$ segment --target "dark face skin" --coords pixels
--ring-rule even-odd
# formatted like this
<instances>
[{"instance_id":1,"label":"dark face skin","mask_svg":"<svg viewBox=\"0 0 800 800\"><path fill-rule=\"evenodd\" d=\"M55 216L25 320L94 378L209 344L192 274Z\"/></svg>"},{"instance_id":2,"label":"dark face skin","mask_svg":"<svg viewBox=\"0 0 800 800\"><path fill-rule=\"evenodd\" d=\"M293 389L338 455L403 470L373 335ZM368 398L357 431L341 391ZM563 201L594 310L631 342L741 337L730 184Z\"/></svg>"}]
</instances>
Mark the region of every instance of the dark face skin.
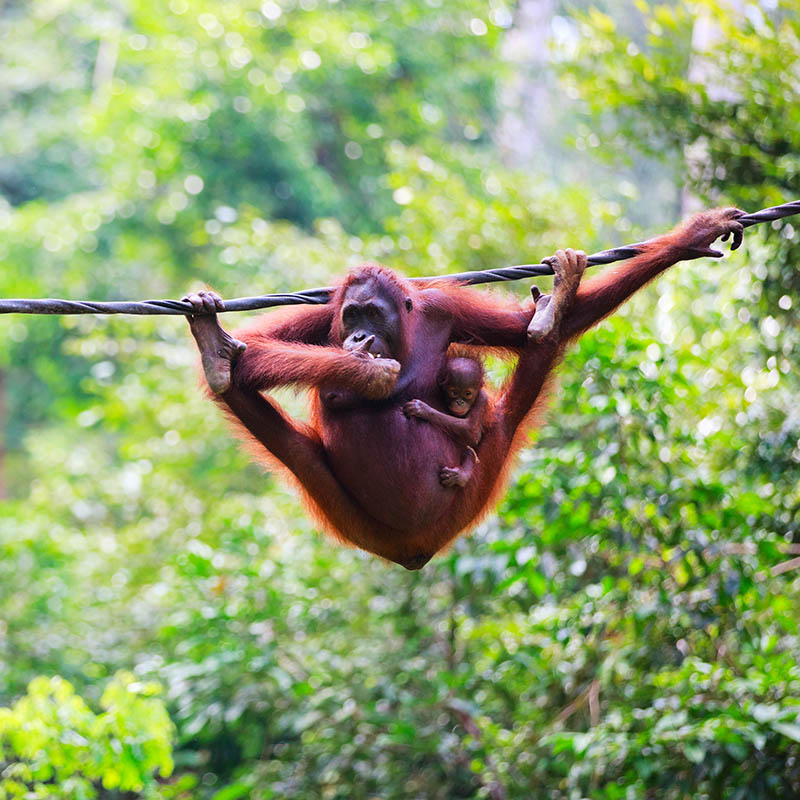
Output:
<instances>
[{"instance_id":1,"label":"dark face skin","mask_svg":"<svg viewBox=\"0 0 800 800\"><path fill-rule=\"evenodd\" d=\"M450 413L459 417L464 417L469 413L480 391L483 380L482 370L476 361L466 358L454 358L449 361L441 381L442 390Z\"/></svg>"},{"instance_id":2,"label":"dark face skin","mask_svg":"<svg viewBox=\"0 0 800 800\"><path fill-rule=\"evenodd\" d=\"M368 281L363 283L351 285L345 292L341 312L341 329L344 349L349 351L361 350L373 357L394 358L397 353L401 328L399 312L393 299L381 292L376 281Z\"/></svg>"}]
</instances>

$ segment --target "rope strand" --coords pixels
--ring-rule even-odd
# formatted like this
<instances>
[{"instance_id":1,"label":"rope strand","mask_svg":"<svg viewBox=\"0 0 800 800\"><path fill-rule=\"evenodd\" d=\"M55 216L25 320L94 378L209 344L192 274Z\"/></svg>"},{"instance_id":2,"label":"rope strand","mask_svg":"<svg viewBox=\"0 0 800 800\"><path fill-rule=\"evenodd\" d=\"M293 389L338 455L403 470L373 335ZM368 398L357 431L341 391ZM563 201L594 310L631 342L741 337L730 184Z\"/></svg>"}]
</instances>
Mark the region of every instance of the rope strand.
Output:
<instances>
[{"instance_id":1,"label":"rope strand","mask_svg":"<svg viewBox=\"0 0 800 800\"><path fill-rule=\"evenodd\" d=\"M177 300L118 301L113 302L75 301L45 298L41 299L0 299L0 314L14 313L67 315L72 314L188 315L196 313L188 302ZM328 287L289 293L281 293L225 300L225 312L236 312L299 304L326 304L334 290ZM510 266L501 268L436 276L437 280L456 281L470 285L502 281L511 281L537 276L552 275L554 270L548 265L539 263ZM742 216L738 220L745 228L759 223L772 221L800 213L800 199ZM630 258L638 254L643 243L636 243L598 252L588 257L589 266L606 264ZM426 281L432 278L411 278L413 282Z\"/></svg>"}]
</instances>

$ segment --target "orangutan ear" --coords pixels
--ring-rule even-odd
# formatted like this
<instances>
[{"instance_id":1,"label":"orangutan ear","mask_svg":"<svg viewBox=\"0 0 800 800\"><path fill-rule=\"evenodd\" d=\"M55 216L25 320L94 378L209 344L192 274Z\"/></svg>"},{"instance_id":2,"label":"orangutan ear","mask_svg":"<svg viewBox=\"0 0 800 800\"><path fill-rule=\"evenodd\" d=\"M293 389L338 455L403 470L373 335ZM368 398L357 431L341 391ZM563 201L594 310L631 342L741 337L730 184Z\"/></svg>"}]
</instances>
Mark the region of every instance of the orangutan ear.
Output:
<instances>
[{"instance_id":1,"label":"orangutan ear","mask_svg":"<svg viewBox=\"0 0 800 800\"><path fill-rule=\"evenodd\" d=\"M413 304L411 299L412 298L408 297L405 300L405 306L408 312L411 312L413 308Z\"/></svg>"}]
</instances>

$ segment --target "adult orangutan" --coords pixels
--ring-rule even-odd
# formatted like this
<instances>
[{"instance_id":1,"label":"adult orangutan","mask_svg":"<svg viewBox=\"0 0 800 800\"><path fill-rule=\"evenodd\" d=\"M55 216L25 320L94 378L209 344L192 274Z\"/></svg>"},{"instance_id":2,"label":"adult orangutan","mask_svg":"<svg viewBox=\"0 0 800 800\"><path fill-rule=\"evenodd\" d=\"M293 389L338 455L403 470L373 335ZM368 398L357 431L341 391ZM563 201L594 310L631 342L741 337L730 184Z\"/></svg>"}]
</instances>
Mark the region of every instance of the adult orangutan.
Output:
<instances>
[{"instance_id":1,"label":"adult orangutan","mask_svg":"<svg viewBox=\"0 0 800 800\"><path fill-rule=\"evenodd\" d=\"M732 236L734 250L743 240L738 209L720 209L699 213L674 230L646 244L641 254L581 284L587 256L568 249L550 258L556 276L552 296L534 295L534 302L524 306L482 292L436 281L414 285L382 266L364 265L346 276L327 305L298 307L265 316L232 337L220 327L216 315L225 305L212 291L188 296L197 313L189 319L210 391L248 438L253 438L290 472L320 524L341 539L410 569L418 569L487 511L504 486L511 457L522 445L544 397L548 378L567 346L665 269L681 260L723 255L710 247L717 238ZM436 409L445 410L437 380L451 343L474 346L478 358L488 349L519 357L515 371L498 395L490 398L472 475L464 487L442 486L440 467L458 462L462 447L437 426L403 413L405 403L416 398ZM294 421L261 392L286 384L312 388L310 425Z\"/></svg>"}]
</instances>

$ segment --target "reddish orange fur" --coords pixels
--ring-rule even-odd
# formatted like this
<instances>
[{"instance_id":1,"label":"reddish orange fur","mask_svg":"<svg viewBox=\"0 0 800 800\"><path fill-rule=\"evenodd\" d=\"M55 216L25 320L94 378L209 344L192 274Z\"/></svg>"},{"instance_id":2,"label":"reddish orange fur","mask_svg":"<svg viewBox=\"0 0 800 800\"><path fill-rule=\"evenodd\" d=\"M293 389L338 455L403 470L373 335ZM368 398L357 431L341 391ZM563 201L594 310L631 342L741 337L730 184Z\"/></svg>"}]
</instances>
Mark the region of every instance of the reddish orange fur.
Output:
<instances>
[{"instance_id":1,"label":"reddish orange fur","mask_svg":"<svg viewBox=\"0 0 800 800\"><path fill-rule=\"evenodd\" d=\"M270 463L289 473L315 518L337 538L412 569L418 568L489 511L506 484L513 457L526 441L526 433L543 414L553 380L552 373L568 345L670 265L683 258L694 257L730 226L731 213L718 210L700 215L647 245L641 255L582 284L557 333L537 344L526 344L526 331L534 307L463 287L435 281L414 285L383 267L368 264L348 274L326 306L298 307L264 317L234 335L249 346L234 366L232 387L218 398L246 439L267 449ZM455 462L460 450L447 436L422 420L406 419L400 410L406 401L417 398L442 410L436 378L451 345L464 346L479 358L490 352L520 359L505 387L491 399L472 477L462 489L446 489L437 482L440 465ZM347 287L366 282L401 314L400 335L394 355L403 367L391 397L372 401L360 399L379 365L343 351L340 312ZM313 391L309 425L293 421L260 392L283 384L316 388L324 383L355 394L356 406L334 411Z\"/></svg>"}]
</instances>

